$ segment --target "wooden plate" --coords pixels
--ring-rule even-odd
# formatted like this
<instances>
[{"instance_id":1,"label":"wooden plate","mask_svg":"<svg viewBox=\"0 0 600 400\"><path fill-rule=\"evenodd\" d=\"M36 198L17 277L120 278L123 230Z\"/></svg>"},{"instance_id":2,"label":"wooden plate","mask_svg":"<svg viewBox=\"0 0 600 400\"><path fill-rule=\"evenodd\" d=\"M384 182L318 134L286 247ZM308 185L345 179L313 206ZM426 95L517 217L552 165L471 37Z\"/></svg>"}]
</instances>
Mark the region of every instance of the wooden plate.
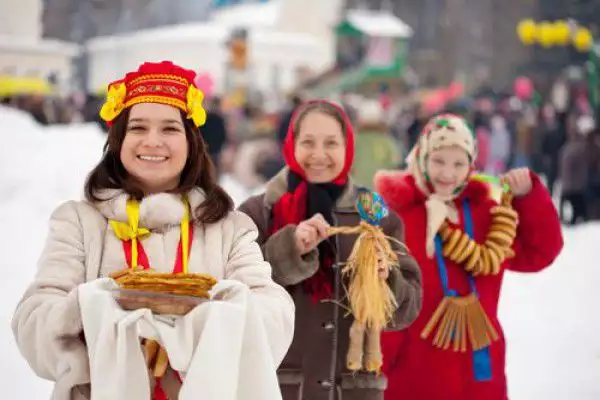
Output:
<instances>
[{"instance_id":1,"label":"wooden plate","mask_svg":"<svg viewBox=\"0 0 600 400\"><path fill-rule=\"evenodd\" d=\"M165 293L123 289L113 289L113 297L122 309L129 311L145 308L150 309L154 314L173 315L183 316L200 304L210 301L209 298L169 294Z\"/></svg>"}]
</instances>

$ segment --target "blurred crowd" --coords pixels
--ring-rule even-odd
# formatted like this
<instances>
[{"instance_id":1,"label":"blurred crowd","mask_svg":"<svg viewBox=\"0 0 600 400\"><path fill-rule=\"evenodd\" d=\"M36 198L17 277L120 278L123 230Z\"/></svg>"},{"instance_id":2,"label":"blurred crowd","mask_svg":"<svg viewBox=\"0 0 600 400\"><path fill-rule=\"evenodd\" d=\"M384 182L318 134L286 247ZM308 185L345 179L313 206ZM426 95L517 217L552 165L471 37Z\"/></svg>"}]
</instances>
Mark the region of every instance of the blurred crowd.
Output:
<instances>
[{"instance_id":1,"label":"blurred crowd","mask_svg":"<svg viewBox=\"0 0 600 400\"><path fill-rule=\"evenodd\" d=\"M30 114L40 125L67 124L81 122L97 122L103 129L107 129L99 116L98 112L105 100L104 95L96 95L90 94L86 95L78 94L74 94L70 96L47 95L34 93L18 94L8 96L0 96L0 104L21 110Z\"/></svg>"}]
</instances>

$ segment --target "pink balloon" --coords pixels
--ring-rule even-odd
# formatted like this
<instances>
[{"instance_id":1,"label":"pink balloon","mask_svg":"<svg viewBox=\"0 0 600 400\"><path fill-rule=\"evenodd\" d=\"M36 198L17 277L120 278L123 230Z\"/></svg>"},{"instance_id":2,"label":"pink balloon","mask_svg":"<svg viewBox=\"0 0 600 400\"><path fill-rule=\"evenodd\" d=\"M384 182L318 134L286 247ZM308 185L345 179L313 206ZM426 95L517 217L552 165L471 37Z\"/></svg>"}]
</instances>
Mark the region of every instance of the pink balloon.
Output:
<instances>
[{"instance_id":1,"label":"pink balloon","mask_svg":"<svg viewBox=\"0 0 600 400\"><path fill-rule=\"evenodd\" d=\"M194 81L195 85L204 93L205 97L209 98L213 96L214 90L214 81L210 74L206 73L198 73Z\"/></svg>"},{"instance_id":2,"label":"pink balloon","mask_svg":"<svg viewBox=\"0 0 600 400\"><path fill-rule=\"evenodd\" d=\"M464 87L462 83L457 81L454 81L448 86L447 91L447 95L449 99L454 99L458 98L463 95L464 89Z\"/></svg>"},{"instance_id":3,"label":"pink balloon","mask_svg":"<svg viewBox=\"0 0 600 400\"><path fill-rule=\"evenodd\" d=\"M514 82L513 89L515 94L519 99L524 100L529 100L532 98L534 90L532 80L526 77L518 77Z\"/></svg>"},{"instance_id":4,"label":"pink balloon","mask_svg":"<svg viewBox=\"0 0 600 400\"><path fill-rule=\"evenodd\" d=\"M441 89L434 92L430 94L424 99L423 104L423 108L425 112L431 114L436 113L442 110L448 101L448 97L445 89Z\"/></svg>"}]
</instances>

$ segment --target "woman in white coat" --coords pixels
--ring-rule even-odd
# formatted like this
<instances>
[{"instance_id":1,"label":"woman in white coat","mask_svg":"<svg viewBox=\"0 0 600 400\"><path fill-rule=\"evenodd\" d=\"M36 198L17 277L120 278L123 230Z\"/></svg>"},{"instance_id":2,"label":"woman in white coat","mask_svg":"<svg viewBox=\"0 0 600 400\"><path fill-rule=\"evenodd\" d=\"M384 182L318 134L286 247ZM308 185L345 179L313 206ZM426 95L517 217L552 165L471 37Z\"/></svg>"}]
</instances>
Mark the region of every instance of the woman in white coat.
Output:
<instances>
[{"instance_id":1,"label":"woman in white coat","mask_svg":"<svg viewBox=\"0 0 600 400\"><path fill-rule=\"evenodd\" d=\"M182 271L182 265L191 272L210 274L218 280L234 280L247 285L262 321L275 367L280 363L292 340L294 311L293 302L285 290L272 281L270 265L264 261L260 247L256 244L257 230L250 218L234 210L230 197L217 185L213 166L198 129L204 122L206 114L202 106L203 95L193 84L195 73L168 62L144 64L121 80L110 84L107 101L101 111L101 117L110 124L110 129L103 157L88 177L85 187L85 201L69 201L58 207L51 217L49 232L35 278L18 305L11 325L19 348L37 376L56 382L52 400L91 399L90 368L78 293L81 286L121 269L134 266L165 272ZM151 378L153 398L176 400L181 383L170 368L163 378L159 394ZM127 236L117 228L131 224L132 216L139 221L139 229ZM189 252L182 251L183 229L189 238ZM187 217L190 224L181 223Z\"/></svg>"}]
</instances>

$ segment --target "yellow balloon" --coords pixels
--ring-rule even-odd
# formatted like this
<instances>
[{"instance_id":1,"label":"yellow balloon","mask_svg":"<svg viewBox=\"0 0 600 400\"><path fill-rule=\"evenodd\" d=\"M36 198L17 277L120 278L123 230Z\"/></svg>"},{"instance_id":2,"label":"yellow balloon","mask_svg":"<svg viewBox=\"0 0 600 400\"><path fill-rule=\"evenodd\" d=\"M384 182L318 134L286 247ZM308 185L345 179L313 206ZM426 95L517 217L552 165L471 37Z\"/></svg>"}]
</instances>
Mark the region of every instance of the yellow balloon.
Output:
<instances>
[{"instance_id":1,"label":"yellow balloon","mask_svg":"<svg viewBox=\"0 0 600 400\"><path fill-rule=\"evenodd\" d=\"M527 19L520 22L517 27L517 33L522 43L526 45L531 45L535 43L536 39L537 27L535 22L531 19Z\"/></svg>"},{"instance_id":2,"label":"yellow balloon","mask_svg":"<svg viewBox=\"0 0 600 400\"><path fill-rule=\"evenodd\" d=\"M570 28L569 24L565 21L556 21L553 25L553 35L554 43L558 45L562 45L563 46L568 44L570 40L570 34L571 36Z\"/></svg>"},{"instance_id":3,"label":"yellow balloon","mask_svg":"<svg viewBox=\"0 0 600 400\"><path fill-rule=\"evenodd\" d=\"M591 32L586 28L579 28L575 34L573 38L573 43L577 50L581 52L589 51L593 44L593 38Z\"/></svg>"},{"instance_id":4,"label":"yellow balloon","mask_svg":"<svg viewBox=\"0 0 600 400\"><path fill-rule=\"evenodd\" d=\"M537 42L544 47L548 48L552 46L555 42L555 38L554 33L553 26L550 22L544 21L539 24L537 30Z\"/></svg>"}]
</instances>

